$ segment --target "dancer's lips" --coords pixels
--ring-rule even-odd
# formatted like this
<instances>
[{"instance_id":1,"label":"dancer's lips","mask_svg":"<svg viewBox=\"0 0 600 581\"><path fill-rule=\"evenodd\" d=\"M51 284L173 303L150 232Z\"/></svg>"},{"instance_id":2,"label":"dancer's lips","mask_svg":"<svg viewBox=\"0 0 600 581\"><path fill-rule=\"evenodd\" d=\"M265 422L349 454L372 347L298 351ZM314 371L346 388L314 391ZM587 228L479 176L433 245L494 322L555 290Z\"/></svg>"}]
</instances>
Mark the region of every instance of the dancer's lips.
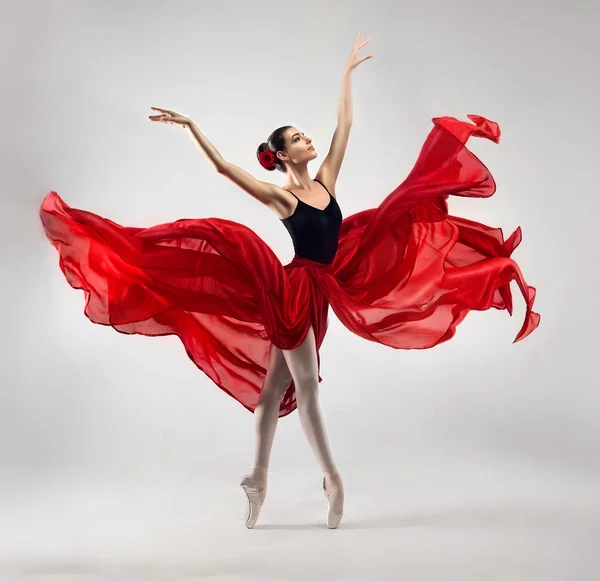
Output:
<instances>
[{"instance_id":1,"label":"dancer's lips","mask_svg":"<svg viewBox=\"0 0 600 581\"><path fill-rule=\"evenodd\" d=\"M312 150L316 149L312 146L311 146L307 149Z\"/></svg>"}]
</instances>

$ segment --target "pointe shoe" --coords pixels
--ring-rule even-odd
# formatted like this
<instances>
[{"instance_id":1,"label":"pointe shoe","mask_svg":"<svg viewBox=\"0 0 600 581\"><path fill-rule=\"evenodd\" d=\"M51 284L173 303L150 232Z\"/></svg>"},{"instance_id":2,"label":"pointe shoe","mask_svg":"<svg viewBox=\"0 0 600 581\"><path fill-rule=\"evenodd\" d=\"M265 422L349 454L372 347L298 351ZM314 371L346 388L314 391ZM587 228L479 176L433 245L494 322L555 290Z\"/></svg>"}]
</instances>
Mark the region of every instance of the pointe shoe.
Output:
<instances>
[{"instance_id":1,"label":"pointe shoe","mask_svg":"<svg viewBox=\"0 0 600 581\"><path fill-rule=\"evenodd\" d=\"M247 496L248 503L247 508L247 516L245 526L250 529L253 528L257 521L260 513L260 510L264 502L266 494L266 483L258 483L252 475L248 474L242 479L240 484Z\"/></svg>"},{"instance_id":2,"label":"pointe shoe","mask_svg":"<svg viewBox=\"0 0 600 581\"><path fill-rule=\"evenodd\" d=\"M341 481L337 484L333 485L328 488L326 485L326 479L323 477L323 489L328 501L328 506L326 516L326 523L328 528L333 529L338 528L342 518L343 514L344 493Z\"/></svg>"}]
</instances>

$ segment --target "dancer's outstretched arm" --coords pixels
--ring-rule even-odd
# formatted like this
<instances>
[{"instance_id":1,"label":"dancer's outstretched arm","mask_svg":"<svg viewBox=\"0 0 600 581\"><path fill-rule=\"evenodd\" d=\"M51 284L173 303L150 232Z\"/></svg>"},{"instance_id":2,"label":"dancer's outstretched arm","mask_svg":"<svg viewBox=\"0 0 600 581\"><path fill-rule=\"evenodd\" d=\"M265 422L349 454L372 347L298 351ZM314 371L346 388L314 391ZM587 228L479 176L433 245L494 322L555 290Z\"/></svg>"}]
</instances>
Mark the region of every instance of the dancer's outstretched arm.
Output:
<instances>
[{"instance_id":1,"label":"dancer's outstretched arm","mask_svg":"<svg viewBox=\"0 0 600 581\"><path fill-rule=\"evenodd\" d=\"M207 158L214 166L217 172L227 177L256 199L268 207L272 207L286 203L288 194L280 186L259 180L241 168L225 160L217 149L203 134L192 120L173 111L152 107L152 109L162 113L148 117L152 120L181 126L190 130L195 140Z\"/></svg>"},{"instance_id":2,"label":"dancer's outstretched arm","mask_svg":"<svg viewBox=\"0 0 600 581\"><path fill-rule=\"evenodd\" d=\"M318 179L329 185L331 190L335 190L335 185L344 157L352 124L353 114L351 79L351 71L364 61L370 59L372 55L361 57L357 52L370 40L362 40L360 33L344 70L341 95L338 108L337 125L332 140L330 148L316 175Z\"/></svg>"}]
</instances>

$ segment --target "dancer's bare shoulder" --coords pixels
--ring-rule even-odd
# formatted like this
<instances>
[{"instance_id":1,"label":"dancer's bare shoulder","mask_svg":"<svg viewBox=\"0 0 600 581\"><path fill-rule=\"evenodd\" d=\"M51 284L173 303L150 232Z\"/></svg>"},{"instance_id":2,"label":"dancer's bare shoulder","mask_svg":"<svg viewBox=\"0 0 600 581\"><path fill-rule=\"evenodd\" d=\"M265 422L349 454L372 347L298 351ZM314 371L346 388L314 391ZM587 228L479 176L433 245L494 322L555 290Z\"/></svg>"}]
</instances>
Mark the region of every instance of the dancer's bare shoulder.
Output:
<instances>
[{"instance_id":1,"label":"dancer's bare shoulder","mask_svg":"<svg viewBox=\"0 0 600 581\"><path fill-rule=\"evenodd\" d=\"M296 200L289 192L277 185L259 180L241 168L231 163L227 163L220 169L219 173L227 177L242 189L267 207L272 211L281 219L283 219L291 214L295 208Z\"/></svg>"},{"instance_id":2,"label":"dancer's bare shoulder","mask_svg":"<svg viewBox=\"0 0 600 581\"><path fill-rule=\"evenodd\" d=\"M290 216L294 211L298 203L296 199L288 190L284 189L277 185L271 184L273 188L269 202L266 204L269 209L276 214L279 219L284 219Z\"/></svg>"}]
</instances>

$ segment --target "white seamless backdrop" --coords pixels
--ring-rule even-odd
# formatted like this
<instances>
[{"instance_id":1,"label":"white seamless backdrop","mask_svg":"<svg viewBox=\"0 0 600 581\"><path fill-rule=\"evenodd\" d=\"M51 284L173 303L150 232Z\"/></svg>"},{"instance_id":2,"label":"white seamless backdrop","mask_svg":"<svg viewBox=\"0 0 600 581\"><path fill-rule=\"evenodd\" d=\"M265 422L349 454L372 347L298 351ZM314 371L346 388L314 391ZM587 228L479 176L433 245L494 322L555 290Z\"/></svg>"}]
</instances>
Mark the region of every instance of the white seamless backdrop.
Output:
<instances>
[{"instance_id":1,"label":"white seamless backdrop","mask_svg":"<svg viewBox=\"0 0 600 581\"><path fill-rule=\"evenodd\" d=\"M422 2L305 0L301 2L191 1L40 0L20 3L3 2L0 26L2 127L0 133L3 223L1 237L3 325L0 376L0 573L8 579L51 578L162 578L275 579L596 580L600 560L593 544L600 531L600 442L598 362L598 276L597 99L598 5L585 2L426 0ZM83 313L84 295L68 286L37 216L43 196L55 189L70 206L91 211L128 226L148 226L184 217L222 217L242 222L258 232L285 264L294 256L290 238L274 215L214 170L189 136L178 128L149 122L151 104L189 115L226 158L262 179L283 183L283 175L263 171L254 152L276 126L293 123L312 137L321 161L335 127L342 70L358 32L372 40L366 49L375 56L353 71L354 125L336 190L344 216L376 205L407 176L436 115L481 114L501 124L501 144L473 139L469 145L492 171L499 189L487 200L451 199L450 212L502 228L507 236L520 224L524 240L514 255L530 285L536 286L540 327L522 343L512 344L525 310L515 286L515 315L494 311L470 314L450 342L427 351L396 351L355 337L330 313L330 325L322 350L322 406L346 490L346 516L339 531L326 531L319 470L294 413L280 421L274 447L268 498L255 531L244 529L244 496L238 484L252 460L252 415L213 384L189 360L178 337L127 336L89 322Z\"/></svg>"}]
</instances>

